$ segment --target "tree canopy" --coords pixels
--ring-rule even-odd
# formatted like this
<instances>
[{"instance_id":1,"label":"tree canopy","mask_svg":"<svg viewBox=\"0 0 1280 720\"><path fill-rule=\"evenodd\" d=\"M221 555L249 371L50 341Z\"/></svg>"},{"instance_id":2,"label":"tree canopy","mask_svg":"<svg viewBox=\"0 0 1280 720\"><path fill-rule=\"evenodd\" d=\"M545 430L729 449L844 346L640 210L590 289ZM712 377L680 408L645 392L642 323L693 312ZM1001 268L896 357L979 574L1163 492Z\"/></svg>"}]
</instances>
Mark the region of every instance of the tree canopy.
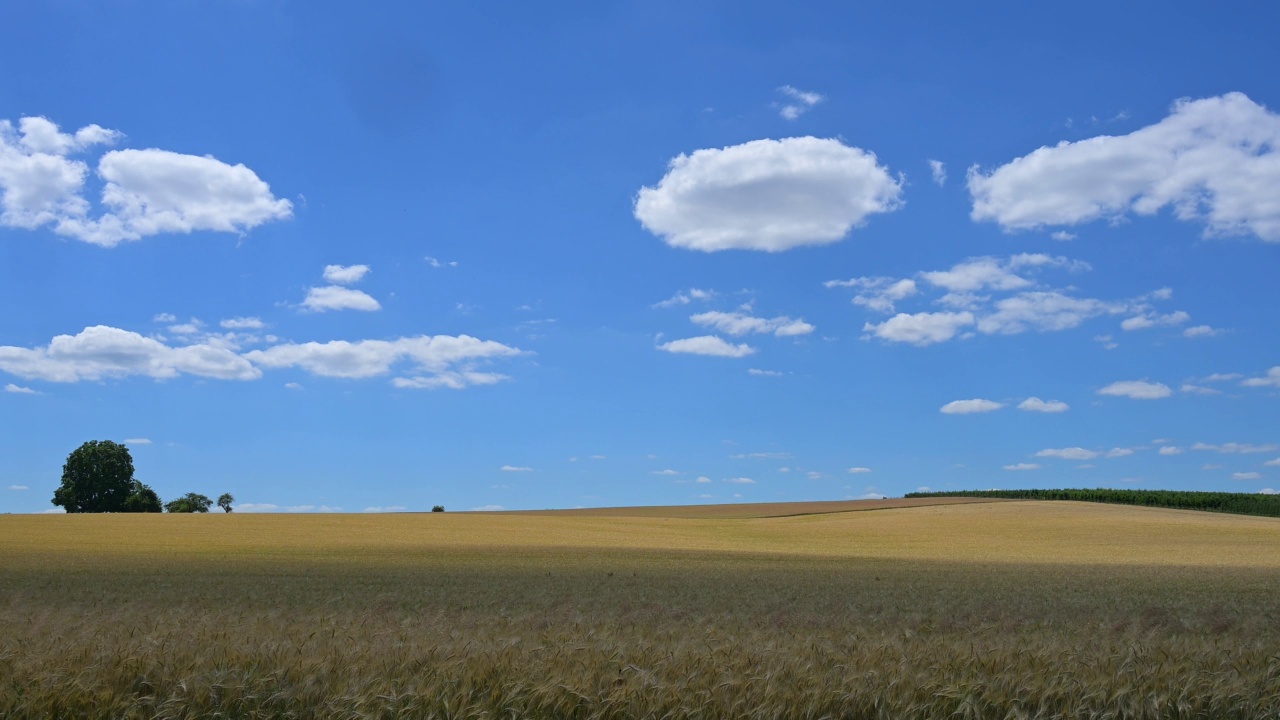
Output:
<instances>
[{"instance_id":1,"label":"tree canopy","mask_svg":"<svg viewBox=\"0 0 1280 720\"><path fill-rule=\"evenodd\" d=\"M60 487L54 493L52 504L64 507L68 513L123 512L145 512L151 506L150 499L155 496L156 506L160 502L154 492L133 479L134 468L131 456L126 446L107 440L86 442L69 455L63 469ZM129 503L136 494L137 499Z\"/></svg>"},{"instance_id":2,"label":"tree canopy","mask_svg":"<svg viewBox=\"0 0 1280 720\"><path fill-rule=\"evenodd\" d=\"M212 500L206 496L196 493L187 493L187 494L164 505L165 510L170 513L207 513L213 504Z\"/></svg>"},{"instance_id":3,"label":"tree canopy","mask_svg":"<svg viewBox=\"0 0 1280 720\"><path fill-rule=\"evenodd\" d=\"M227 513L232 512L232 506L235 501L234 496L229 493L222 493L217 500L217 505Z\"/></svg>"}]
</instances>

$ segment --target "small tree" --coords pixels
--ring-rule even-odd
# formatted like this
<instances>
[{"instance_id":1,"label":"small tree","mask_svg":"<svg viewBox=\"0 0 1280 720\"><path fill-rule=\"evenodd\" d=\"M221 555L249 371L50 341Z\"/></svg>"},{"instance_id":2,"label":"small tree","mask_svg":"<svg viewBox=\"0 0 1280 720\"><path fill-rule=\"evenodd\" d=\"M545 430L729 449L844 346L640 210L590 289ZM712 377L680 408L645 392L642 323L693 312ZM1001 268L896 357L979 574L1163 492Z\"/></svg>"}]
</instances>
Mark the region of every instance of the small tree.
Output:
<instances>
[{"instance_id":1,"label":"small tree","mask_svg":"<svg viewBox=\"0 0 1280 720\"><path fill-rule=\"evenodd\" d=\"M165 504L165 510L170 513L207 513L213 504L211 499L201 494L193 493L189 493L177 499Z\"/></svg>"},{"instance_id":2,"label":"small tree","mask_svg":"<svg viewBox=\"0 0 1280 720\"><path fill-rule=\"evenodd\" d=\"M163 508L161 500L154 490L148 486L135 479L132 484L132 493L126 498L124 512L139 513L161 513Z\"/></svg>"},{"instance_id":3,"label":"small tree","mask_svg":"<svg viewBox=\"0 0 1280 720\"><path fill-rule=\"evenodd\" d=\"M227 513L232 512L232 505L235 500L232 494L228 493L222 493L217 500L217 505Z\"/></svg>"},{"instance_id":4,"label":"small tree","mask_svg":"<svg viewBox=\"0 0 1280 720\"><path fill-rule=\"evenodd\" d=\"M64 508L69 513L124 512L129 498L135 490L133 476L134 470L131 456L126 446L110 441L90 441L83 444L69 455L63 469L60 487L55 491L52 503Z\"/></svg>"},{"instance_id":5,"label":"small tree","mask_svg":"<svg viewBox=\"0 0 1280 720\"><path fill-rule=\"evenodd\" d=\"M432 507L432 512L445 512L445 507L442 505L436 505Z\"/></svg>"}]
</instances>

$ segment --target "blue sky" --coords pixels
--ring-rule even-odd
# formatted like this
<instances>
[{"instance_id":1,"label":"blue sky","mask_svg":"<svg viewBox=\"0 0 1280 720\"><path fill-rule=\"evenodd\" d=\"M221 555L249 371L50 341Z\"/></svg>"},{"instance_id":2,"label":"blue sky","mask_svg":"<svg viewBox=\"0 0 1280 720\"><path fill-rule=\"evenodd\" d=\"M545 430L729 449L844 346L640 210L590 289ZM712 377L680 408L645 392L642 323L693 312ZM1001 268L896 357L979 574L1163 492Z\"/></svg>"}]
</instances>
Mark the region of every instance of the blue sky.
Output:
<instances>
[{"instance_id":1,"label":"blue sky","mask_svg":"<svg viewBox=\"0 0 1280 720\"><path fill-rule=\"evenodd\" d=\"M342 3L222 2L35 3L8 9L0 37L0 231L0 512L46 511L67 453L90 438L127 442L139 476L162 495L233 492L242 511L515 508L833 499L964 488L1095 486L1270 491L1280 487L1280 295L1280 105L1278 11L1260 3L1077 3L1066 10L1018 3L945 4L622 3L534 4L388 3L377 14Z\"/></svg>"}]
</instances>

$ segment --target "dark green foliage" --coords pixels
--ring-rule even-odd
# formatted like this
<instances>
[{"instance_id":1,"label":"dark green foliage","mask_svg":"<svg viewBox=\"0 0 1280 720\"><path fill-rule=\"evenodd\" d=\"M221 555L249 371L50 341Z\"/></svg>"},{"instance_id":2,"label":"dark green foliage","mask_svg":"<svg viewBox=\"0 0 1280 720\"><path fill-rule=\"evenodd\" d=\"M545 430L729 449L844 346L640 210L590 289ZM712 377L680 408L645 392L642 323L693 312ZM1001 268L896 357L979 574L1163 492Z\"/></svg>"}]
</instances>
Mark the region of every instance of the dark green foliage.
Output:
<instances>
[{"instance_id":1,"label":"dark green foliage","mask_svg":"<svg viewBox=\"0 0 1280 720\"><path fill-rule=\"evenodd\" d=\"M160 513L163 509L161 500L153 489L135 479L132 484L132 489L130 494L126 499L123 512L144 513Z\"/></svg>"},{"instance_id":2,"label":"dark green foliage","mask_svg":"<svg viewBox=\"0 0 1280 720\"><path fill-rule=\"evenodd\" d=\"M131 456L126 446L110 441L88 441L70 454L64 466L60 487L55 491L52 504L64 507L67 513L126 512L128 499L135 489L133 477L134 470Z\"/></svg>"},{"instance_id":3,"label":"dark green foliage","mask_svg":"<svg viewBox=\"0 0 1280 720\"><path fill-rule=\"evenodd\" d=\"M211 499L201 494L193 493L189 493L164 505L165 510L170 513L207 513L213 504Z\"/></svg>"},{"instance_id":4,"label":"dark green foliage","mask_svg":"<svg viewBox=\"0 0 1280 720\"><path fill-rule=\"evenodd\" d=\"M217 500L217 505L227 513L232 512L232 505L235 501L233 496L229 493L222 493Z\"/></svg>"},{"instance_id":5,"label":"dark green foliage","mask_svg":"<svg viewBox=\"0 0 1280 720\"><path fill-rule=\"evenodd\" d=\"M905 494L906 498L945 497L984 497L1009 499L1064 500L1107 503L1206 511L1273 517L1280 517L1280 496L1256 493L1240 493L1162 490L1132 490L1099 488L1094 489L971 490L944 492L918 492Z\"/></svg>"},{"instance_id":6,"label":"dark green foliage","mask_svg":"<svg viewBox=\"0 0 1280 720\"><path fill-rule=\"evenodd\" d=\"M444 512L445 510L444 506L442 505L436 505L432 507L432 512Z\"/></svg>"}]
</instances>

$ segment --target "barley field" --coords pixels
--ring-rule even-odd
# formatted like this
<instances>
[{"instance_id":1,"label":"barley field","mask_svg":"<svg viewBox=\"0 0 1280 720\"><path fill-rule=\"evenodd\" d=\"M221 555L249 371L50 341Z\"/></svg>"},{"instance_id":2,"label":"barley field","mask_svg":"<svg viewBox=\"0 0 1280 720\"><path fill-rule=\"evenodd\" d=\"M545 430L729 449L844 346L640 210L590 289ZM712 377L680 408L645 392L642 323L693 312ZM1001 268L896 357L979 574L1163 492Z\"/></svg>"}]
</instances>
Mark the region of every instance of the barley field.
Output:
<instances>
[{"instance_id":1,"label":"barley field","mask_svg":"<svg viewBox=\"0 0 1280 720\"><path fill-rule=\"evenodd\" d=\"M1068 502L919 500L536 512L369 515L138 515L0 516L0 718L525 718L1280 718L1280 519Z\"/></svg>"}]
</instances>

